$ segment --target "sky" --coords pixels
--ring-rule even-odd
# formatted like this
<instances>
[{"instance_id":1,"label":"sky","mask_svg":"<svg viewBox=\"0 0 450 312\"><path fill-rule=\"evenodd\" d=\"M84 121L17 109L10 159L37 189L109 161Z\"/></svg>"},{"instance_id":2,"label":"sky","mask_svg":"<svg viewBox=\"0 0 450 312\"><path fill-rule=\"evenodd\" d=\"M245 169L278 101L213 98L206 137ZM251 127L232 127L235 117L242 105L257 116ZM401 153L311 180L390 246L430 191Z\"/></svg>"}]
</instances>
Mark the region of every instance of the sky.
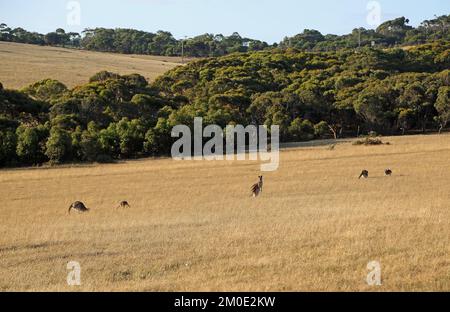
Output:
<instances>
[{"instance_id":1,"label":"sky","mask_svg":"<svg viewBox=\"0 0 450 312\"><path fill-rule=\"evenodd\" d=\"M130 28L153 32L160 30L170 31L176 38L191 37L206 33L229 35L238 31L242 36L265 41L269 43L280 42L284 37L294 35L306 29L316 29L325 34L331 33L340 35L349 33L356 27L374 28L381 22L401 16L409 17L411 25L416 26L426 19L431 19L436 15L450 14L450 0L380 0L376 1L360 0L191 0L0 0L0 23L5 23L12 27L22 27L30 31L45 33L61 28L70 31L80 32L86 28L100 27L115 28Z\"/></svg>"}]
</instances>

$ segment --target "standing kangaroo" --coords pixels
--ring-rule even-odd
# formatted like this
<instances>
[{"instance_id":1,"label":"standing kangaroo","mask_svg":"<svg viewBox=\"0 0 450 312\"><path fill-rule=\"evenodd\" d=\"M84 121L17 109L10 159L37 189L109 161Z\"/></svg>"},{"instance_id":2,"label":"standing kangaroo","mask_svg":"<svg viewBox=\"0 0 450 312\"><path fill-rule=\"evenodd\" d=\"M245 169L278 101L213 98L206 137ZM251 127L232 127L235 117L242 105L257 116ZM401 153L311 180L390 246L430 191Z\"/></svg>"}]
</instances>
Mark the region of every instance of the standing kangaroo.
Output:
<instances>
[{"instance_id":1,"label":"standing kangaroo","mask_svg":"<svg viewBox=\"0 0 450 312\"><path fill-rule=\"evenodd\" d=\"M259 196L263 189L263 176L259 176L259 182L254 184L251 188L252 196L255 197Z\"/></svg>"},{"instance_id":2,"label":"standing kangaroo","mask_svg":"<svg viewBox=\"0 0 450 312\"><path fill-rule=\"evenodd\" d=\"M386 169L385 172L385 176L392 176L393 172L391 169Z\"/></svg>"},{"instance_id":3,"label":"standing kangaroo","mask_svg":"<svg viewBox=\"0 0 450 312\"><path fill-rule=\"evenodd\" d=\"M80 202L81 201L77 201L73 203L72 203L69 208L68 213L70 214L72 209L73 209L80 213L88 212L90 209L85 206L84 203Z\"/></svg>"},{"instance_id":4,"label":"standing kangaroo","mask_svg":"<svg viewBox=\"0 0 450 312\"><path fill-rule=\"evenodd\" d=\"M363 170L359 177L360 180L362 177L366 179L369 177L369 172L367 170Z\"/></svg>"}]
</instances>

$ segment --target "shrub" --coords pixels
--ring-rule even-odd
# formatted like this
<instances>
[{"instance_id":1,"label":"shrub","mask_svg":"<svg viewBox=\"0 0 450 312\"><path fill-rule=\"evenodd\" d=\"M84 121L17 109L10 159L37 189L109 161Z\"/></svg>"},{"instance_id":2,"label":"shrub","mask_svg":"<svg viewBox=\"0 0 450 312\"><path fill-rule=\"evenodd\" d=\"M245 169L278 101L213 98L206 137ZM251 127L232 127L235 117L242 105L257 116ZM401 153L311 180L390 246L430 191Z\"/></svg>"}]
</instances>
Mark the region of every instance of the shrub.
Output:
<instances>
[{"instance_id":1,"label":"shrub","mask_svg":"<svg viewBox=\"0 0 450 312\"><path fill-rule=\"evenodd\" d=\"M46 155L43 153L46 149L45 143L48 137L48 130L45 126L41 125L35 126L37 127L22 124L18 127L16 131L17 141L16 153L20 160L25 164L36 164L44 162L46 159Z\"/></svg>"},{"instance_id":2,"label":"shrub","mask_svg":"<svg viewBox=\"0 0 450 312\"><path fill-rule=\"evenodd\" d=\"M295 141L306 141L314 139L315 132L314 125L308 120L302 120L301 118L297 118L293 120L288 128L288 132L290 136L291 139Z\"/></svg>"},{"instance_id":3,"label":"shrub","mask_svg":"<svg viewBox=\"0 0 450 312\"><path fill-rule=\"evenodd\" d=\"M64 93L68 91L67 87L62 83L56 80L50 79L45 79L30 85L22 90L25 93L34 98L38 100L45 101L49 101L61 97Z\"/></svg>"},{"instance_id":4,"label":"shrub","mask_svg":"<svg viewBox=\"0 0 450 312\"><path fill-rule=\"evenodd\" d=\"M66 131L57 127L53 127L50 132L50 136L46 144L46 155L49 159L51 164L55 163L56 164L67 160L71 157L72 153L72 139L69 133Z\"/></svg>"},{"instance_id":5,"label":"shrub","mask_svg":"<svg viewBox=\"0 0 450 312\"><path fill-rule=\"evenodd\" d=\"M0 131L0 167L13 161L16 155L17 136L16 135L13 131Z\"/></svg>"},{"instance_id":6,"label":"shrub","mask_svg":"<svg viewBox=\"0 0 450 312\"><path fill-rule=\"evenodd\" d=\"M372 145L381 145L385 144L386 145L390 145L390 143L389 142L385 143L382 141L380 137L379 138L375 132L370 132L367 136L354 142L353 145L363 145L367 146Z\"/></svg>"},{"instance_id":7,"label":"shrub","mask_svg":"<svg viewBox=\"0 0 450 312\"><path fill-rule=\"evenodd\" d=\"M120 77L120 75L111 72L105 71L101 71L92 76L89 80L90 83L97 82L105 81L109 79L119 79Z\"/></svg>"}]
</instances>

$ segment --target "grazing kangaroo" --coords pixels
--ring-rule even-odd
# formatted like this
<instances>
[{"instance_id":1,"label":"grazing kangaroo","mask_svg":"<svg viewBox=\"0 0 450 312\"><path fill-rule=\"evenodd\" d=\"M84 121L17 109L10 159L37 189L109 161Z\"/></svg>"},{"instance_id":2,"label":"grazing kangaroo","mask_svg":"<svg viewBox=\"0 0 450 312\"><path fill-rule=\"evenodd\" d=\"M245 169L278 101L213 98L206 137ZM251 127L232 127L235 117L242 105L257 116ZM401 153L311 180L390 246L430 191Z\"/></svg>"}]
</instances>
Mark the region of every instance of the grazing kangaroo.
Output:
<instances>
[{"instance_id":1,"label":"grazing kangaroo","mask_svg":"<svg viewBox=\"0 0 450 312\"><path fill-rule=\"evenodd\" d=\"M369 176L369 172L367 170L363 170L359 177L360 180L363 176L366 180Z\"/></svg>"},{"instance_id":2,"label":"grazing kangaroo","mask_svg":"<svg viewBox=\"0 0 450 312\"><path fill-rule=\"evenodd\" d=\"M83 203L79 201L75 201L77 202L72 203L69 208L68 212L70 215L71 210L73 209L80 213L88 212L90 209L85 206L84 203Z\"/></svg>"},{"instance_id":3,"label":"grazing kangaroo","mask_svg":"<svg viewBox=\"0 0 450 312\"><path fill-rule=\"evenodd\" d=\"M263 189L263 176L259 176L259 182L255 184L251 187L252 196L255 197L259 196Z\"/></svg>"},{"instance_id":4,"label":"grazing kangaroo","mask_svg":"<svg viewBox=\"0 0 450 312\"><path fill-rule=\"evenodd\" d=\"M386 169L385 172L385 176L392 176L393 172L391 169Z\"/></svg>"},{"instance_id":5,"label":"grazing kangaroo","mask_svg":"<svg viewBox=\"0 0 450 312\"><path fill-rule=\"evenodd\" d=\"M131 208L128 202L126 201L122 201L117 208Z\"/></svg>"}]
</instances>

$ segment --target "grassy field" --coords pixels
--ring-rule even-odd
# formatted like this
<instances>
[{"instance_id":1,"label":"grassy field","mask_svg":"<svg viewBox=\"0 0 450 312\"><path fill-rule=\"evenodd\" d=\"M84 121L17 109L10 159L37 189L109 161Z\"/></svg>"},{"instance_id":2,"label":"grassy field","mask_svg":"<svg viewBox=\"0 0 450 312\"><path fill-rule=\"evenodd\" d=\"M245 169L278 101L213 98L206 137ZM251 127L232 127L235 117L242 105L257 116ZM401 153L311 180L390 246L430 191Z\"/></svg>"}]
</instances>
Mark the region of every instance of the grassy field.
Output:
<instances>
[{"instance_id":1,"label":"grassy field","mask_svg":"<svg viewBox=\"0 0 450 312\"><path fill-rule=\"evenodd\" d=\"M2 61L0 69L0 81L5 88L18 89L40 80L50 78L58 80L70 87L86 83L92 75L100 71L105 70L123 74L139 73L151 81L165 72L181 64L181 58L177 57L166 57L135 55L128 55L94 52L60 48L23 44L0 42L0 58Z\"/></svg>"},{"instance_id":2,"label":"grassy field","mask_svg":"<svg viewBox=\"0 0 450 312\"><path fill-rule=\"evenodd\" d=\"M51 291L309 291L327 291L450 290L450 135L387 138L393 145L358 147L348 143L339 144L333 152L324 146L289 149L282 152L280 170L265 175L265 187L263 195L255 200L249 196L249 186L257 180L260 164L253 162L178 162L167 159L135 161L117 164L66 168L15 170L0 171L0 290ZM382 270L382 286L367 286L367 263L379 260ZM68 261L78 261L81 266L81 287L69 287L66 282ZM86 214L67 214L69 203L82 199L92 210ZM120 200L129 200L132 209L114 210ZM368 180L356 179L363 168L371 172ZM384 170L387 166L394 170L394 177L384 177Z\"/></svg>"}]
</instances>

